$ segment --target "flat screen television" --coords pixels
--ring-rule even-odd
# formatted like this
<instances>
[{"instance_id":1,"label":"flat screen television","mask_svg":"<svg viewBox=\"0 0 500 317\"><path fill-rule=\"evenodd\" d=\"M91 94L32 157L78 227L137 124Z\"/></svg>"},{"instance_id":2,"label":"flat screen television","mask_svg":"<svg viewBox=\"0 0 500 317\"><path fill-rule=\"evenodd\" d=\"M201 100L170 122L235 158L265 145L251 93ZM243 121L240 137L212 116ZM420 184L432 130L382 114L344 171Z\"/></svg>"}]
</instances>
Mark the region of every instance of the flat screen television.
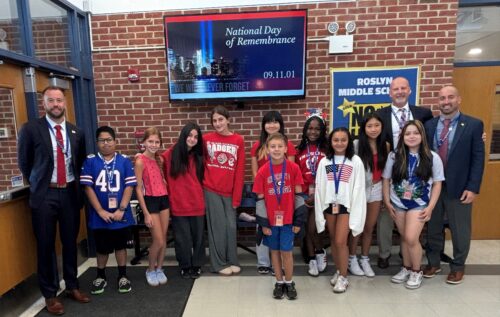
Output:
<instances>
[{"instance_id":1,"label":"flat screen television","mask_svg":"<svg viewBox=\"0 0 500 317\"><path fill-rule=\"evenodd\" d=\"M218 99L244 100L249 98L286 97L305 98L305 75L307 10L261 12L171 16L164 16L166 52L168 65L169 91L170 100L175 101Z\"/></svg>"}]
</instances>

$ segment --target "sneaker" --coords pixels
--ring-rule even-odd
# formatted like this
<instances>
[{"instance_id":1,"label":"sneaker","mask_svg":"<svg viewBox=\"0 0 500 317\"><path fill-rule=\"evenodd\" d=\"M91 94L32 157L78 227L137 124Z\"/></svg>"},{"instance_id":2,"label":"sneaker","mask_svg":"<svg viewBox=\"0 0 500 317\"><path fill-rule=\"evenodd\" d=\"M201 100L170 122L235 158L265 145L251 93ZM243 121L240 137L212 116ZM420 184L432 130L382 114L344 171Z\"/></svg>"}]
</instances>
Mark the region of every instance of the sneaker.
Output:
<instances>
[{"instance_id":1,"label":"sneaker","mask_svg":"<svg viewBox=\"0 0 500 317\"><path fill-rule=\"evenodd\" d=\"M319 273L321 273L325 271L327 266L327 257L326 250L324 249L322 249L322 253L317 254L315 255L318 269Z\"/></svg>"},{"instance_id":2,"label":"sneaker","mask_svg":"<svg viewBox=\"0 0 500 317\"><path fill-rule=\"evenodd\" d=\"M319 276L319 274L317 262L316 260L310 260L309 262L309 266L308 273L310 276L317 277Z\"/></svg>"},{"instance_id":3,"label":"sneaker","mask_svg":"<svg viewBox=\"0 0 500 317\"><path fill-rule=\"evenodd\" d=\"M233 274L233 272L230 267L227 267L223 269L219 271L218 270L219 275L224 276L229 276Z\"/></svg>"},{"instance_id":4,"label":"sneaker","mask_svg":"<svg viewBox=\"0 0 500 317\"><path fill-rule=\"evenodd\" d=\"M130 280L126 277L121 277L118 282L118 289L119 293L127 293L131 291L131 284Z\"/></svg>"},{"instance_id":5,"label":"sneaker","mask_svg":"<svg viewBox=\"0 0 500 317\"><path fill-rule=\"evenodd\" d=\"M156 270L156 276L159 284L163 285L167 283L168 279L166 275L165 275L163 270L158 268Z\"/></svg>"},{"instance_id":6,"label":"sneaker","mask_svg":"<svg viewBox=\"0 0 500 317\"><path fill-rule=\"evenodd\" d=\"M261 274L268 274L270 272L269 267L261 266L260 265L257 269L258 273Z\"/></svg>"},{"instance_id":7,"label":"sneaker","mask_svg":"<svg viewBox=\"0 0 500 317\"><path fill-rule=\"evenodd\" d=\"M232 266L231 264L230 269L233 275L234 274L239 274L241 271L241 267L233 265Z\"/></svg>"},{"instance_id":8,"label":"sneaker","mask_svg":"<svg viewBox=\"0 0 500 317\"><path fill-rule=\"evenodd\" d=\"M352 275L359 276L364 276L364 271L360 268L357 257L356 256L352 257L350 255L349 259L348 270Z\"/></svg>"},{"instance_id":9,"label":"sneaker","mask_svg":"<svg viewBox=\"0 0 500 317\"><path fill-rule=\"evenodd\" d=\"M183 279L189 279L191 278L190 269L188 268L183 268L185 269L181 269L180 274Z\"/></svg>"},{"instance_id":10,"label":"sneaker","mask_svg":"<svg viewBox=\"0 0 500 317\"><path fill-rule=\"evenodd\" d=\"M338 269L334 274L330 281L331 286L335 286L336 282L337 283L339 275L340 275Z\"/></svg>"},{"instance_id":11,"label":"sneaker","mask_svg":"<svg viewBox=\"0 0 500 317\"><path fill-rule=\"evenodd\" d=\"M273 292L273 298L278 299L282 299L284 296L284 290L285 286L284 283L275 283L275 286Z\"/></svg>"},{"instance_id":12,"label":"sneaker","mask_svg":"<svg viewBox=\"0 0 500 317\"><path fill-rule=\"evenodd\" d=\"M334 287L333 288L333 292L336 293L344 293L346 290L349 284L347 278L341 275L339 275Z\"/></svg>"},{"instance_id":13,"label":"sneaker","mask_svg":"<svg viewBox=\"0 0 500 317\"><path fill-rule=\"evenodd\" d=\"M409 279L410 273L411 272L404 267L402 267L402 268L396 275L392 276L391 281L392 282L398 284L404 283L405 282Z\"/></svg>"},{"instance_id":14,"label":"sneaker","mask_svg":"<svg viewBox=\"0 0 500 317\"><path fill-rule=\"evenodd\" d=\"M289 300L293 300L297 298L297 292L295 287L295 283L293 281L290 283L285 283L285 287L284 287L286 294L287 299Z\"/></svg>"},{"instance_id":15,"label":"sneaker","mask_svg":"<svg viewBox=\"0 0 500 317\"><path fill-rule=\"evenodd\" d=\"M146 271L146 277L147 283L151 286L158 286L159 284L159 280L158 282L156 271Z\"/></svg>"},{"instance_id":16,"label":"sneaker","mask_svg":"<svg viewBox=\"0 0 500 317\"><path fill-rule=\"evenodd\" d=\"M91 294L96 295L102 294L103 293L106 286L107 286L107 281L102 278L97 277L92 283Z\"/></svg>"},{"instance_id":17,"label":"sneaker","mask_svg":"<svg viewBox=\"0 0 500 317\"><path fill-rule=\"evenodd\" d=\"M406 282L405 287L409 289L415 289L419 288L422 282L423 276L423 272L421 271L417 272L411 271L408 279Z\"/></svg>"},{"instance_id":18,"label":"sneaker","mask_svg":"<svg viewBox=\"0 0 500 317\"><path fill-rule=\"evenodd\" d=\"M190 277L193 279L198 279L201 275L202 272L200 267L192 267L190 270Z\"/></svg>"},{"instance_id":19,"label":"sneaker","mask_svg":"<svg viewBox=\"0 0 500 317\"><path fill-rule=\"evenodd\" d=\"M441 268L439 267L435 267L428 265L424 268L423 273L423 277L426 278L431 278L437 276L435 275L441 272Z\"/></svg>"},{"instance_id":20,"label":"sneaker","mask_svg":"<svg viewBox=\"0 0 500 317\"><path fill-rule=\"evenodd\" d=\"M446 282L449 284L460 284L463 282L464 276L464 271L456 271L454 272L450 272L447 278Z\"/></svg>"},{"instance_id":21,"label":"sneaker","mask_svg":"<svg viewBox=\"0 0 500 317\"><path fill-rule=\"evenodd\" d=\"M361 258L359 262L364 273L364 275L371 278L375 276L375 274L370 264L370 260L367 256L366 258L362 257Z\"/></svg>"}]
</instances>

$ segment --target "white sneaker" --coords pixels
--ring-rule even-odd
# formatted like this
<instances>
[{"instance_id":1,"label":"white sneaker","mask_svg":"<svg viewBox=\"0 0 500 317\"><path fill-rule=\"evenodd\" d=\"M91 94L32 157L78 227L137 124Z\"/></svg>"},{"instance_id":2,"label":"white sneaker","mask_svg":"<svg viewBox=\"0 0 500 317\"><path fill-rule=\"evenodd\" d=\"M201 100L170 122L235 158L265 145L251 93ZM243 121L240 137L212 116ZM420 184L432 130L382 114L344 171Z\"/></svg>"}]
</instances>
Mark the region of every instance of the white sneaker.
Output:
<instances>
[{"instance_id":1,"label":"white sneaker","mask_svg":"<svg viewBox=\"0 0 500 317\"><path fill-rule=\"evenodd\" d=\"M333 292L336 293L344 293L346 290L349 284L347 278L341 275L340 275L337 280L334 287L333 288Z\"/></svg>"},{"instance_id":2,"label":"white sneaker","mask_svg":"<svg viewBox=\"0 0 500 317\"><path fill-rule=\"evenodd\" d=\"M159 284L166 284L168 280L167 276L165 275L163 270L158 268L156 270L156 276Z\"/></svg>"},{"instance_id":3,"label":"white sneaker","mask_svg":"<svg viewBox=\"0 0 500 317\"><path fill-rule=\"evenodd\" d=\"M318 267L317 262L316 260L310 260L309 263L309 267L308 274L314 277L318 277L319 275Z\"/></svg>"},{"instance_id":4,"label":"white sneaker","mask_svg":"<svg viewBox=\"0 0 500 317\"><path fill-rule=\"evenodd\" d=\"M423 276L423 272L421 271L417 272L411 271L410 274L409 278L406 282L405 287L409 289L416 289L420 287L422 282Z\"/></svg>"},{"instance_id":5,"label":"white sneaker","mask_svg":"<svg viewBox=\"0 0 500 317\"><path fill-rule=\"evenodd\" d=\"M405 282L409 279L410 273L405 267L401 267L403 268L395 275L391 278L391 282L398 284L404 283Z\"/></svg>"},{"instance_id":6,"label":"white sneaker","mask_svg":"<svg viewBox=\"0 0 500 317\"><path fill-rule=\"evenodd\" d=\"M371 267L369 258L367 258L361 257L360 261L359 262L363 271L365 275L365 276L370 277L370 278L375 276L375 274Z\"/></svg>"},{"instance_id":7,"label":"white sneaker","mask_svg":"<svg viewBox=\"0 0 500 317\"><path fill-rule=\"evenodd\" d=\"M331 286L335 286L336 282L337 283L339 275L340 275L338 269L334 274L330 281Z\"/></svg>"},{"instance_id":8,"label":"white sneaker","mask_svg":"<svg viewBox=\"0 0 500 317\"><path fill-rule=\"evenodd\" d=\"M364 276L364 271L360 268L357 257L356 256L352 257L350 255L349 259L348 270L352 275L359 276Z\"/></svg>"},{"instance_id":9,"label":"white sneaker","mask_svg":"<svg viewBox=\"0 0 500 317\"><path fill-rule=\"evenodd\" d=\"M325 248L324 250L323 248L322 253L318 254L315 255L317 264L318 270L320 273L325 271L327 266L327 256Z\"/></svg>"},{"instance_id":10,"label":"white sneaker","mask_svg":"<svg viewBox=\"0 0 500 317\"><path fill-rule=\"evenodd\" d=\"M159 284L159 280L158 282L156 271L146 271L146 277L147 281L150 286L158 286Z\"/></svg>"}]
</instances>

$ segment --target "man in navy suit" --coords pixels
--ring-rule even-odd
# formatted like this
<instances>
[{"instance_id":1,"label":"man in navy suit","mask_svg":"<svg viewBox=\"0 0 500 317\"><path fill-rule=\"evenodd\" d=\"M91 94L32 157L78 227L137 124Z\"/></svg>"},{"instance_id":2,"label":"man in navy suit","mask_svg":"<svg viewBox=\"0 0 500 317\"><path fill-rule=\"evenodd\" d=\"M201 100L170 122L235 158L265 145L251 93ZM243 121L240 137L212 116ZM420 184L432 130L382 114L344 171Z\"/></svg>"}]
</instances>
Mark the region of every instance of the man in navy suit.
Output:
<instances>
[{"instance_id":1,"label":"man in navy suit","mask_svg":"<svg viewBox=\"0 0 500 317\"><path fill-rule=\"evenodd\" d=\"M463 280L466 259L470 248L472 203L479 192L484 168L485 149L483 136L483 122L460 112L459 109L461 98L456 87L452 86L444 86L439 93L439 102L440 116L428 121L425 126L428 142L434 151L441 155L445 171L445 177L440 196L428 225L427 236L427 248L426 253L429 265L424 269L424 277L431 278L441 271L440 264L440 253L444 248L443 223L446 214L451 232L453 248L453 258L450 264L450 273L445 281L450 284L460 284Z\"/></svg>"},{"instance_id":2,"label":"man in navy suit","mask_svg":"<svg viewBox=\"0 0 500 317\"><path fill-rule=\"evenodd\" d=\"M432 113L430 109L423 107L418 107L413 105L409 105L408 101L411 91L409 83L407 79L403 77L397 77L392 80L390 87L389 94L392 102L390 106L378 110L377 112L383 120L384 127L382 132L387 142L389 142L391 152L395 147L399 139L400 132L407 120L419 120L424 123L432 118ZM378 266L381 268L387 268L389 265L389 258L391 254L392 238L394 223L386 209L382 209L377 224L377 235L379 246L379 253Z\"/></svg>"},{"instance_id":3,"label":"man in navy suit","mask_svg":"<svg viewBox=\"0 0 500 317\"><path fill-rule=\"evenodd\" d=\"M30 186L29 204L32 209L32 223L37 244L37 270L40 289L45 298L47 309L51 314L60 315L64 313L63 303L56 297L59 286L59 281L55 248L56 227L58 222L60 239L62 244L63 268L63 276L66 286L66 295L79 302L86 303L90 301L89 296L79 291L77 275L77 246L76 242L80 224L80 209L83 205L82 194L78 185L80 169L86 156L84 135L77 127L65 120L66 102L63 89L49 85L43 92L43 105L46 115L39 119L28 122L20 129L18 144L18 156L19 168Z\"/></svg>"}]
</instances>

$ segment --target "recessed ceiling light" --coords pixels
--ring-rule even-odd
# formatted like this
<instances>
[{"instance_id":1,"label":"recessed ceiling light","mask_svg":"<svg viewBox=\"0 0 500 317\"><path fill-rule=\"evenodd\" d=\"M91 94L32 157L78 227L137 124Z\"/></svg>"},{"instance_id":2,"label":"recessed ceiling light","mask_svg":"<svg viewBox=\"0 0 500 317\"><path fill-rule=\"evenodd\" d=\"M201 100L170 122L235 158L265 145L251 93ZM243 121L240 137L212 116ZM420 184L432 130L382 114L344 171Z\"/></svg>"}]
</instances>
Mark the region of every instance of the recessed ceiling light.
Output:
<instances>
[{"instance_id":1,"label":"recessed ceiling light","mask_svg":"<svg viewBox=\"0 0 500 317\"><path fill-rule=\"evenodd\" d=\"M478 55L482 53L482 49L480 48L473 48L469 50L468 54L471 55Z\"/></svg>"}]
</instances>

